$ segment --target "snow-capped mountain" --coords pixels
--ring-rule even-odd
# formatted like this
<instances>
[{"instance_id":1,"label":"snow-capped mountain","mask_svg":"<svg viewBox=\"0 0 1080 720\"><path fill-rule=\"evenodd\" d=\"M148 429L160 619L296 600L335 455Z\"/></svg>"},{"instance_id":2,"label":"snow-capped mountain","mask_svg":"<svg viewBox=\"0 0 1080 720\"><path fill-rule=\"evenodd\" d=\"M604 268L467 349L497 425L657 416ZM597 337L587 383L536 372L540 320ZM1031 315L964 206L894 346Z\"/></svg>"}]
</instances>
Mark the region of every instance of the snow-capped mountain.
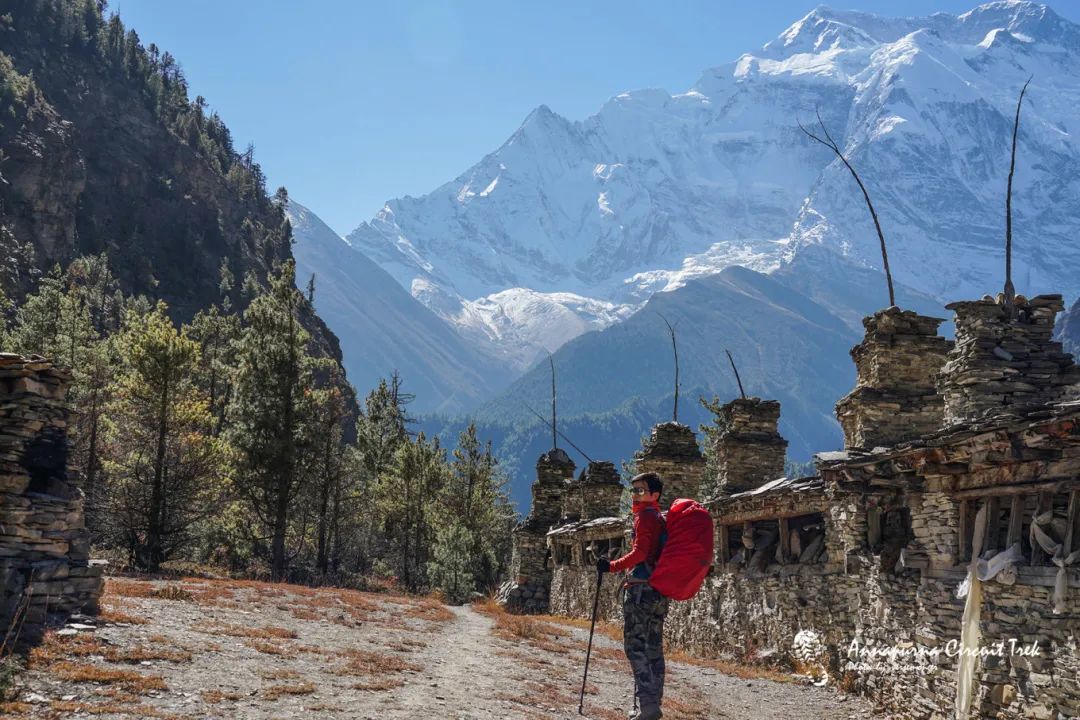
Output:
<instances>
[{"instance_id":1,"label":"snow-capped mountain","mask_svg":"<svg viewBox=\"0 0 1080 720\"><path fill-rule=\"evenodd\" d=\"M940 13L920 18L885 18L866 13L815 9L758 51L705 72L693 88L678 95L655 89L618 94L585 121L569 121L541 105L504 144L457 178L423 196L392 200L371 220L350 233L349 240L440 316L478 338L487 338L519 367L540 349L619 319L653 294L734 265L772 272L809 245L820 246L856 266L881 268L877 238L856 185L830 151L806 139L796 124L814 122L816 110L866 183L882 220L895 280L944 300L981 296L1003 285L1004 199L1012 122L1020 87L1033 76L1023 108L1014 192L1014 278L1019 292L1061 291L1070 299L1080 291L1080 144L1080 28L1041 4L995 1L958 16Z\"/></svg>"},{"instance_id":2,"label":"snow-capped mountain","mask_svg":"<svg viewBox=\"0 0 1080 720\"><path fill-rule=\"evenodd\" d=\"M417 395L411 411L451 413L467 411L499 391L513 379L509 368L479 351L452 328L405 291L383 269L348 244L311 211L293 200L286 209L293 228L298 287L305 289L309 278L315 274L315 308L339 338L348 377L362 398L382 378L388 378L393 371L400 371L406 390Z\"/></svg>"}]
</instances>

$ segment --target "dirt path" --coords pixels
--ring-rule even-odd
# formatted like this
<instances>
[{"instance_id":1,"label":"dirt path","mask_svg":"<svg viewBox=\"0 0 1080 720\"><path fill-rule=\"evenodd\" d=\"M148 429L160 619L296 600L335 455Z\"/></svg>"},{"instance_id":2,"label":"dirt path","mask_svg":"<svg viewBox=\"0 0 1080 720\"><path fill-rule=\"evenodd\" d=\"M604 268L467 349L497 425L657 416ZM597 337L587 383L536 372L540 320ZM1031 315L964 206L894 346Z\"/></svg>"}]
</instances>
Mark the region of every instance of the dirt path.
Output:
<instances>
[{"instance_id":1,"label":"dirt path","mask_svg":"<svg viewBox=\"0 0 1080 720\"><path fill-rule=\"evenodd\" d=\"M105 610L92 629L90 623L54 634L31 657L31 667L20 679L21 697L0 707L0 718L163 718L249 718L285 720L357 719L550 720L576 718L587 631L571 623L518 617L470 607L447 608L431 600L270 584L193 580L168 583L110 579L106 593ZM874 716L868 704L827 689L765 680L741 680L708 668L671 661L664 713L669 720L769 720L780 717L839 720ZM586 698L586 716L599 720L621 720L629 709L632 683L619 642L597 632Z\"/></svg>"}]
</instances>

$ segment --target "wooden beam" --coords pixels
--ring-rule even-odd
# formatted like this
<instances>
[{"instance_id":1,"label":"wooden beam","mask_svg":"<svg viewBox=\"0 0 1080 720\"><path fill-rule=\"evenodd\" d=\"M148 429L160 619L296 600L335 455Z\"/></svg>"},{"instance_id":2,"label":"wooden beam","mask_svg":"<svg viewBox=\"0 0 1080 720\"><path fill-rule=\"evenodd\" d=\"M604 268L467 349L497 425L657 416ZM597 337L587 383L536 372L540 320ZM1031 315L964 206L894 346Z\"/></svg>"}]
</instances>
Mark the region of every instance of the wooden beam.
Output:
<instances>
[{"instance_id":1,"label":"wooden beam","mask_svg":"<svg viewBox=\"0 0 1080 720\"><path fill-rule=\"evenodd\" d=\"M716 511L714 515L715 522L732 525L763 520L777 520L781 518L794 518L826 513L828 509L827 503L821 502L816 502L799 508L781 511L761 509L733 512Z\"/></svg>"},{"instance_id":2,"label":"wooden beam","mask_svg":"<svg viewBox=\"0 0 1080 720\"><path fill-rule=\"evenodd\" d=\"M1000 523L1000 510L1001 498L998 496L991 496L986 501L987 506L986 517L986 525L984 533L984 538L983 551L992 550L999 550Z\"/></svg>"},{"instance_id":3,"label":"wooden beam","mask_svg":"<svg viewBox=\"0 0 1080 720\"><path fill-rule=\"evenodd\" d=\"M1051 492L1040 492L1037 501L1033 517L1034 523L1034 517L1044 513L1052 509L1053 495ZM1032 544L1031 565L1044 565L1048 560L1048 556L1039 544L1036 542Z\"/></svg>"},{"instance_id":4,"label":"wooden beam","mask_svg":"<svg viewBox=\"0 0 1080 720\"><path fill-rule=\"evenodd\" d=\"M1080 513L1080 490L1073 490L1070 495L1068 506L1067 525L1063 541L1062 557L1067 557L1072 551L1074 547L1074 537L1077 533Z\"/></svg>"},{"instance_id":5,"label":"wooden beam","mask_svg":"<svg viewBox=\"0 0 1080 720\"><path fill-rule=\"evenodd\" d=\"M951 496L956 499L1010 496L1020 494L1026 494L1038 492L1048 492L1053 493L1067 491L1080 487L1080 480L1071 479L1051 482L1033 483L976 488L950 492Z\"/></svg>"},{"instance_id":6,"label":"wooden beam","mask_svg":"<svg viewBox=\"0 0 1080 720\"><path fill-rule=\"evenodd\" d=\"M781 564L788 564L791 559L790 536L790 531L788 518L783 517L778 519L779 527L780 555Z\"/></svg>"},{"instance_id":7,"label":"wooden beam","mask_svg":"<svg viewBox=\"0 0 1080 720\"><path fill-rule=\"evenodd\" d=\"M1011 505L1009 513L1009 521L1006 550L1016 543L1022 541L1022 531L1026 497L1022 495L1013 495L1011 501Z\"/></svg>"},{"instance_id":8,"label":"wooden beam","mask_svg":"<svg viewBox=\"0 0 1080 720\"><path fill-rule=\"evenodd\" d=\"M970 559L971 545L971 540L973 532L971 507L971 503L967 500L961 500L959 504L958 543L958 561L965 562Z\"/></svg>"}]
</instances>

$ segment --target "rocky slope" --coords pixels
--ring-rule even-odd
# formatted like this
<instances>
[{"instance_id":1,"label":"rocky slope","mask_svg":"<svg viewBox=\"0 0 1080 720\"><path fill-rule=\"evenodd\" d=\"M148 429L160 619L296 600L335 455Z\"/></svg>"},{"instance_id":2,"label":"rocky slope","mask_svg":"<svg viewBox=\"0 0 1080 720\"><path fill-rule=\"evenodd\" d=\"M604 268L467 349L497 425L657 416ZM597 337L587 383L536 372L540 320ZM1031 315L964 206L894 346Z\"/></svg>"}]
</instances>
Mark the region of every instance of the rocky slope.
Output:
<instances>
[{"instance_id":1,"label":"rocky slope","mask_svg":"<svg viewBox=\"0 0 1080 720\"><path fill-rule=\"evenodd\" d=\"M288 212L293 228L298 285L303 289L314 273L316 289L313 305L341 339L345 367L351 382L363 393L398 369L407 389L417 397L409 411L451 413L466 411L502 390L511 380L508 368L479 352L448 325L398 285L392 277L330 229L313 212L293 201Z\"/></svg>"}]
</instances>

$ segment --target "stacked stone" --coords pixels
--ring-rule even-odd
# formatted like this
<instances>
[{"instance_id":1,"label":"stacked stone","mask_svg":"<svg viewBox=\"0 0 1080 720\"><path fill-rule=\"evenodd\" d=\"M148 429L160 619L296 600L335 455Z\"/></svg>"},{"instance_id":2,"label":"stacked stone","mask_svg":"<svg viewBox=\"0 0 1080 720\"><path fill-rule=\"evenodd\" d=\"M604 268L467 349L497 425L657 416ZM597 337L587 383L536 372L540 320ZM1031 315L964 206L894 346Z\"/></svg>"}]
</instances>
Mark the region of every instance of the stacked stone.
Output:
<instances>
[{"instance_id":1,"label":"stacked stone","mask_svg":"<svg viewBox=\"0 0 1080 720\"><path fill-rule=\"evenodd\" d=\"M70 411L64 398L72 375L42 357L0 353L0 579L0 611L5 628L21 622L20 644L36 642L49 621L60 621L74 612L96 612L103 585L100 566L92 566L89 560L89 544L84 522L82 494L74 482L75 472L68 464L67 429Z\"/></svg>"},{"instance_id":2,"label":"stacked stone","mask_svg":"<svg viewBox=\"0 0 1080 720\"><path fill-rule=\"evenodd\" d=\"M620 513L620 506L623 488L619 474L612 462L602 461L595 461L589 463L579 479L581 494L581 509L579 517L588 520L604 517L617 517Z\"/></svg>"},{"instance_id":3,"label":"stacked stone","mask_svg":"<svg viewBox=\"0 0 1080 720\"><path fill-rule=\"evenodd\" d=\"M757 488L761 483L783 477L787 442L778 432L780 405L778 401L751 397L732 400L720 408L718 423L723 427L713 448L718 470L718 486L723 496Z\"/></svg>"},{"instance_id":4,"label":"stacked stone","mask_svg":"<svg viewBox=\"0 0 1080 720\"><path fill-rule=\"evenodd\" d=\"M988 296L981 300L952 303L946 307L956 311L956 343L938 378L938 389L944 397L944 425L949 426L1001 413L1020 413L1032 407L1074 398L1080 393L1080 370L1058 342L1052 340L1056 314L1065 308L1060 294L1036 296L1027 301L1020 295L1011 307Z\"/></svg>"},{"instance_id":5,"label":"stacked stone","mask_svg":"<svg viewBox=\"0 0 1080 720\"><path fill-rule=\"evenodd\" d=\"M573 477L575 465L564 450L556 448L540 456L536 466L537 478L532 487L532 507L527 517L514 531L510 578L501 588L498 596L499 602L512 612L535 613L545 612L548 607L551 578L551 569L548 562L547 532L561 521L564 508L564 497Z\"/></svg>"},{"instance_id":6,"label":"stacked stone","mask_svg":"<svg viewBox=\"0 0 1080 720\"><path fill-rule=\"evenodd\" d=\"M856 388L836 404L836 415L843 429L847 448L870 448L895 445L935 431L941 427L945 405L935 386L935 379L945 362L952 343L938 335L938 327L943 320L922 315L893 306L863 319L866 334L863 342L850 349L857 371Z\"/></svg>"},{"instance_id":7,"label":"stacked stone","mask_svg":"<svg viewBox=\"0 0 1080 720\"><path fill-rule=\"evenodd\" d=\"M567 480L562 501L562 513L559 524L563 525L581 520L583 516L583 495L585 470L575 479Z\"/></svg>"},{"instance_id":8,"label":"stacked stone","mask_svg":"<svg viewBox=\"0 0 1080 720\"><path fill-rule=\"evenodd\" d=\"M661 504L666 505L678 498L699 499L705 464L705 460L698 446L696 435L688 426L673 422L655 424L642 450L634 455L638 472L656 472L665 484Z\"/></svg>"}]
</instances>

